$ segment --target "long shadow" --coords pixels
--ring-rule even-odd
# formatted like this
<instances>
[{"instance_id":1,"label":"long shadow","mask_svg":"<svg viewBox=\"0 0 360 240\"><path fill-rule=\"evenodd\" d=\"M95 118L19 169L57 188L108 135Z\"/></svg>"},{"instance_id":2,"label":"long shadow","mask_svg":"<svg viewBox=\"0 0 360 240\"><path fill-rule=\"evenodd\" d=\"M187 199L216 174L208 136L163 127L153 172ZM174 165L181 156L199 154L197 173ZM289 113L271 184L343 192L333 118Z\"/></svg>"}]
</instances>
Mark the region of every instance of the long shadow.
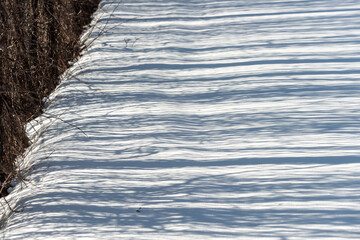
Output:
<instances>
[{"instance_id":1,"label":"long shadow","mask_svg":"<svg viewBox=\"0 0 360 240\"><path fill-rule=\"evenodd\" d=\"M231 19L239 18L258 17L265 17L272 16L277 17L283 15L309 14L318 13L329 13L350 12L354 12L355 15L360 9L360 8L342 8L338 9L315 10L295 11L273 12L264 13L236 14L232 14L216 16L209 16L187 17L182 16L174 17L168 17L170 16L162 17L154 17L148 18L144 17L140 18L122 18L122 21L127 22L150 22L173 21L203 21ZM109 18L102 18L99 22L109 22L113 21L117 23L119 19ZM340 16L343 18L349 16ZM329 16L326 17L329 18Z\"/></svg>"},{"instance_id":2,"label":"long shadow","mask_svg":"<svg viewBox=\"0 0 360 240\"><path fill-rule=\"evenodd\" d=\"M120 187L108 183L100 184L94 181L92 187L84 189L81 181L76 184L63 182L67 192L38 193L36 197L25 200L33 203L25 210L31 212L46 213L46 219L40 219L50 224L61 222L71 223L76 227L76 234L82 234L86 232L86 228L95 223L111 224L110 232L120 232L139 227L160 233L208 235L210 233L225 237L260 237L269 234L273 237L288 233L289 230L311 232L312 236L330 236L337 231L326 228L326 226L352 226L360 224L359 210L331 205L327 207L305 206L300 205L306 202L317 201L325 203L331 202L360 201L360 195L323 195L323 191L331 189L342 191L356 187L359 183L356 179L356 171L341 180L341 174L335 175L314 172L308 173L307 169L301 169L303 175L293 176L289 175L278 178L269 177L265 178L255 172L244 177L244 172L239 167L239 172L210 174L205 172L198 173L198 176L188 177L177 183L170 181L166 184L149 186L132 186ZM257 231L242 233L227 230L243 228L248 229L262 228ZM322 161L312 159L315 163L332 164L338 160L330 159ZM130 174L121 181L125 184L129 181L137 181L136 177ZM343 230L344 234L359 234L360 230L350 230ZM114 179L115 175L98 173L109 179ZM203 229L190 228L190 223L195 223ZM358 157L348 158L348 162L358 161ZM71 234L73 230L65 229L64 235ZM37 221L35 217L26 224L31 224ZM58 202L65 197L69 203ZM43 202L58 204L43 206ZM275 233L269 230L275 227L279 230ZM65 208L67 215L56 215L63 212ZM138 206L142 206L142 211L136 212ZM39 234L48 234L38 229ZM299 161L303 164L308 161ZM224 166L220 163L216 166ZM72 186L66 187L67 183ZM123 203L116 205L112 203Z\"/></svg>"},{"instance_id":3,"label":"long shadow","mask_svg":"<svg viewBox=\"0 0 360 240\"><path fill-rule=\"evenodd\" d=\"M276 60L250 61L241 62L225 63L220 63L212 64L208 63L204 64L171 64L159 63L151 64L153 63L134 65L126 67L107 68L103 69L107 72L110 71L116 72L116 71L120 72L132 70L165 70L163 69L170 70L176 70L183 69L181 70L198 69L208 69L230 67L250 66L255 65L271 65L284 64L289 65L293 64L330 63L350 63L359 62L360 58L342 58L344 59L336 58L332 59L296 59L290 60L286 59L282 60ZM84 73L95 72L100 70L84 70Z\"/></svg>"},{"instance_id":4,"label":"long shadow","mask_svg":"<svg viewBox=\"0 0 360 240\"><path fill-rule=\"evenodd\" d=\"M329 165L358 164L360 163L360 156L335 156L313 157L285 157L263 158L250 158L228 159L210 159L207 161L200 161L185 159L158 160L157 157L151 158L152 155L156 155L160 151L156 150L153 152L144 153L139 150L137 152L132 149L133 156L130 158L142 158L147 157L147 160L136 160L138 159L129 160L125 157L121 157L119 153L119 159L113 161L97 160L86 160L86 158L74 158L73 160L61 161L54 161L50 163L41 163L37 165L37 169L44 166L50 166L54 169L65 169L69 170L74 169L136 169L140 168L147 169L165 169L178 168L201 167L237 167L246 166L269 165ZM88 153L90 157L92 153Z\"/></svg>"}]
</instances>

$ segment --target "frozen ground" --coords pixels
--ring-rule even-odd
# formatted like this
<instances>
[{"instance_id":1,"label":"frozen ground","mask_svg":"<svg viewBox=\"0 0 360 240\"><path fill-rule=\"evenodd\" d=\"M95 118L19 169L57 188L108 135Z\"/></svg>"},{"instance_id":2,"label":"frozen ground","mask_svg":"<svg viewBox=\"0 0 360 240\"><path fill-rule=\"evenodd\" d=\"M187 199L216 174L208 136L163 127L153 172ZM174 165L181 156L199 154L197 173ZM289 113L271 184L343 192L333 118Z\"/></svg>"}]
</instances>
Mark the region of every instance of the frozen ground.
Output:
<instances>
[{"instance_id":1,"label":"frozen ground","mask_svg":"<svg viewBox=\"0 0 360 240\"><path fill-rule=\"evenodd\" d=\"M109 33L95 41L91 48L71 70L78 79L68 77L55 93L45 116L32 123L39 133L45 130L28 155L25 164L36 163L26 187L22 191L19 185L7 199L20 213L11 214L6 228L1 233L2 239L166 239L360 239L360 2L353 0L253 0L188 0L139 0L135 1L125 0L118 5L104 0L96 16L99 20L98 26L108 23ZM29 125L29 134L36 135ZM62 117L55 122L54 116Z\"/></svg>"}]
</instances>

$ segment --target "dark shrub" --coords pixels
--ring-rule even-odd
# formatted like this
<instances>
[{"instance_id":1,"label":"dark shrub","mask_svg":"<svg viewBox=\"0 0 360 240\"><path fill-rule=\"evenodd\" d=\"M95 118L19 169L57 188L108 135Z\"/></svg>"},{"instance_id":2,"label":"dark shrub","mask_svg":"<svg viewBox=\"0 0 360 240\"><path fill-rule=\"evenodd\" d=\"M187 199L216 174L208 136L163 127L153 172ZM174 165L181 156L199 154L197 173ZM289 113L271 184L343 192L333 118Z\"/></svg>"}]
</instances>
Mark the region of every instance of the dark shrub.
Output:
<instances>
[{"instance_id":1,"label":"dark shrub","mask_svg":"<svg viewBox=\"0 0 360 240\"><path fill-rule=\"evenodd\" d=\"M73 60L80 55L82 44L79 39L85 25L89 24L91 15L96 9L100 0L0 0L0 7L0 181L3 182L7 179L14 177L17 173L16 164L16 158L22 155L29 145L29 141L24 128L27 123L39 115L42 111L44 97L48 96L55 88L59 82L59 77L69 66L69 61Z\"/></svg>"}]
</instances>

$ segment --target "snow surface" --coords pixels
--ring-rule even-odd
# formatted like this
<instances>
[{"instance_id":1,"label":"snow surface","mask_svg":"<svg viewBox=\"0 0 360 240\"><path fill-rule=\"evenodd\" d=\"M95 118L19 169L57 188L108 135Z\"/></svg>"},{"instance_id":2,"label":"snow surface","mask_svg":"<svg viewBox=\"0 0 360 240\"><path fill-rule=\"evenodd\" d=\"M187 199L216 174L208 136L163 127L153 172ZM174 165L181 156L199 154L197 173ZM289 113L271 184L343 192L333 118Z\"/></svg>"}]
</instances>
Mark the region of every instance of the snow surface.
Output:
<instances>
[{"instance_id":1,"label":"snow surface","mask_svg":"<svg viewBox=\"0 0 360 240\"><path fill-rule=\"evenodd\" d=\"M7 200L19 213L8 213L7 226L0 232L3 239L250 239L349 239L360 238L360 38L360 2L353 0L221 0L153 0L119 1L103 1L95 17L98 21L97 30L107 24L108 33L100 37L64 77L64 82L52 96L46 114L29 125L29 132L35 143L25 159L24 166L35 164L26 186L17 185Z\"/></svg>"}]
</instances>

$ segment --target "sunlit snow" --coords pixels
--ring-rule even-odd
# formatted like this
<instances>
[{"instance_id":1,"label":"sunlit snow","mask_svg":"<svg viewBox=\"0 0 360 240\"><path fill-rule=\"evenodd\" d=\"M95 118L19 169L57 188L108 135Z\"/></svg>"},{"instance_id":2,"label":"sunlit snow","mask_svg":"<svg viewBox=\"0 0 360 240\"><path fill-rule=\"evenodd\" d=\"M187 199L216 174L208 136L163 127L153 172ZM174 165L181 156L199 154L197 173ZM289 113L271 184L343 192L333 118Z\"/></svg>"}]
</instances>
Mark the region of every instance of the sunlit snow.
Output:
<instances>
[{"instance_id":1,"label":"sunlit snow","mask_svg":"<svg viewBox=\"0 0 360 240\"><path fill-rule=\"evenodd\" d=\"M35 164L26 186L18 184L7 198L14 208L22 212L9 215L6 228L1 232L2 239L157 239L357 239L360 235L360 2L352 0L254 0L192 0L108 1L104 0L93 21L98 21L93 37L106 24L107 33L99 38L64 77L64 81L52 96L45 114L29 125L29 132L35 142L23 165Z\"/></svg>"}]
</instances>

